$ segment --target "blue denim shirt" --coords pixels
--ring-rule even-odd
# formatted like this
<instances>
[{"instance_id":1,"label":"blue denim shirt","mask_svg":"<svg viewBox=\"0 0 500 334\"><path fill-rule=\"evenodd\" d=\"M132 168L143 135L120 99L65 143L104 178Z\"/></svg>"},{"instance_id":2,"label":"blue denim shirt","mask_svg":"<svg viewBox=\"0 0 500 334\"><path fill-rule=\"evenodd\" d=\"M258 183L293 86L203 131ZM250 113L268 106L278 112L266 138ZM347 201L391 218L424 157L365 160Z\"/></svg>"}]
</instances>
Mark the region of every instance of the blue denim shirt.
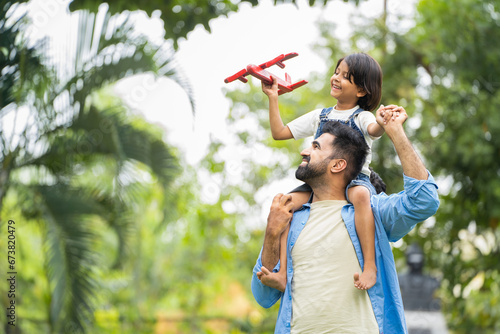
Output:
<instances>
[{"instance_id":1,"label":"blue denim shirt","mask_svg":"<svg viewBox=\"0 0 500 334\"><path fill-rule=\"evenodd\" d=\"M395 242L412 230L416 224L434 215L439 205L437 186L430 172L427 180L417 180L404 175L404 190L397 194L388 195L384 193L371 196L371 203L375 221L375 242L377 273L377 282L368 292L379 328L381 334L396 334L407 333L406 321L404 315L403 306L395 264L390 242ZM281 298L281 303L274 333L290 333L292 312L292 304L291 283L294 275L291 251L299 235L307 222L310 211L310 204L306 203L302 209L294 213L289 232L287 244L287 284L284 292L263 285L256 275L262 267L261 252L254 268L251 286L254 297L259 304L265 308L271 307ZM362 269L364 263L360 243L356 233L354 221L354 207L350 203L342 208L342 216L351 239L359 262ZM277 272L280 266L279 261L273 271Z\"/></svg>"}]
</instances>

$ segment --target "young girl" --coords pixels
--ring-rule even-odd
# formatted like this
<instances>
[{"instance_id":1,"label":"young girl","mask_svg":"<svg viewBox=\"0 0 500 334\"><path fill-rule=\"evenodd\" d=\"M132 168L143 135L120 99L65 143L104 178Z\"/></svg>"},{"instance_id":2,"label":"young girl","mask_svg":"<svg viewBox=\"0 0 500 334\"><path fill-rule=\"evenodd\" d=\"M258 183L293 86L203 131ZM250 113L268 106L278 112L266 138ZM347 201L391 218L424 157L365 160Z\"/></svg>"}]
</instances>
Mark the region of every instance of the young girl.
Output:
<instances>
[{"instance_id":1,"label":"young girl","mask_svg":"<svg viewBox=\"0 0 500 334\"><path fill-rule=\"evenodd\" d=\"M337 104L330 108L314 110L294 120L285 126L282 121L279 111L277 83L275 79L271 85L262 82L262 89L269 99L269 116L272 135L275 140L298 139L312 136L319 137L324 123L333 120L342 122L349 125L362 134L370 148L373 141L379 138L384 132L383 128L376 122L376 118L371 112L375 110L381 100L382 78L382 71L378 63L371 57L362 53L347 55L338 61L333 75L330 80L331 89L330 94L337 100ZM362 249L364 261L363 274L354 273L354 284L359 289L369 289L376 283L375 244L375 229L370 200L371 195L376 193L369 179L370 174L369 165L371 158L371 151L367 158L361 174L349 184L346 191L348 200L355 206L355 225ZM268 276L267 285L284 292L286 284L286 247L288 232L288 228L281 237L280 268L278 273ZM311 190L306 184L292 191L292 200L294 204L294 210L300 209L309 199ZM388 109L386 115L392 115Z\"/></svg>"}]
</instances>

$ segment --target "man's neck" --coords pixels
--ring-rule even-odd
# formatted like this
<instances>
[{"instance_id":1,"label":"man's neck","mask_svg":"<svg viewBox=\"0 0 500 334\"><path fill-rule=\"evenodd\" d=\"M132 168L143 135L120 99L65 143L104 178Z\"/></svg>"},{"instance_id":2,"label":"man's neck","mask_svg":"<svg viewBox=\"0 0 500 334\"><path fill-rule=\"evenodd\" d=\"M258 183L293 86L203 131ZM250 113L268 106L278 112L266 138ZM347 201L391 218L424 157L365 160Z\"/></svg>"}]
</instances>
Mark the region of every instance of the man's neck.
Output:
<instances>
[{"instance_id":1,"label":"man's neck","mask_svg":"<svg viewBox=\"0 0 500 334\"><path fill-rule=\"evenodd\" d=\"M345 186L338 187L332 183L334 182L323 181L325 182L319 182L316 184L310 184L313 191L313 198L312 202L322 201L327 200L346 200L345 191Z\"/></svg>"}]
</instances>

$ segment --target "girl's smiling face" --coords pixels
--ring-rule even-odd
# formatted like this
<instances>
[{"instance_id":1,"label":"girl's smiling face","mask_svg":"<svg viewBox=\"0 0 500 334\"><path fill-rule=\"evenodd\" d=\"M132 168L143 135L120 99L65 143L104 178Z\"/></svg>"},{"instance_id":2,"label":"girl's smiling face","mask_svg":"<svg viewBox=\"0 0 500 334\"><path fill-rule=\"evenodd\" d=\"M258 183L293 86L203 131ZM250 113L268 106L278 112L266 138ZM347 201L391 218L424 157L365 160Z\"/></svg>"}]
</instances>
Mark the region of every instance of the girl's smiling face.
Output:
<instances>
[{"instance_id":1,"label":"girl's smiling face","mask_svg":"<svg viewBox=\"0 0 500 334\"><path fill-rule=\"evenodd\" d=\"M347 63L343 60L336 69L330 80L331 86L331 96L337 99L339 108L340 107L343 109L349 109L354 107L357 103L358 99L366 94L363 89L362 89L352 82L349 77L349 69Z\"/></svg>"}]
</instances>

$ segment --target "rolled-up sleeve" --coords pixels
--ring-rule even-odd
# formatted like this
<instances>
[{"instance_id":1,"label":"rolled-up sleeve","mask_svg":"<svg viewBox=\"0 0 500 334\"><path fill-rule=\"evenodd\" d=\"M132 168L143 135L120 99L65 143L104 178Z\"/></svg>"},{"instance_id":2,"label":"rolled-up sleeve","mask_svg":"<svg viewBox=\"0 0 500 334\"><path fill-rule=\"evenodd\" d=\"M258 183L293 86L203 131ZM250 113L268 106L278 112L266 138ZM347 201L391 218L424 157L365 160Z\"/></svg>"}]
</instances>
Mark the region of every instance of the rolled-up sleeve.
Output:
<instances>
[{"instance_id":1,"label":"rolled-up sleeve","mask_svg":"<svg viewBox=\"0 0 500 334\"><path fill-rule=\"evenodd\" d=\"M416 224L427 219L436 213L440 203L437 190L437 186L432 175L428 172L428 180L418 180L404 175L404 190L397 194L377 196L373 204L379 219L382 223L387 234L389 241L394 242L400 239L414 228Z\"/></svg>"},{"instance_id":2,"label":"rolled-up sleeve","mask_svg":"<svg viewBox=\"0 0 500 334\"><path fill-rule=\"evenodd\" d=\"M254 297L258 304L265 308L269 308L272 306L282 297L283 293L276 289L269 287L265 285L258 279L256 274L261 271L262 265L262 258L261 260L262 253L262 249L253 270L253 274L251 283L251 287ZM273 267L273 272L278 272L280 267L280 263L278 262L274 269Z\"/></svg>"}]
</instances>

